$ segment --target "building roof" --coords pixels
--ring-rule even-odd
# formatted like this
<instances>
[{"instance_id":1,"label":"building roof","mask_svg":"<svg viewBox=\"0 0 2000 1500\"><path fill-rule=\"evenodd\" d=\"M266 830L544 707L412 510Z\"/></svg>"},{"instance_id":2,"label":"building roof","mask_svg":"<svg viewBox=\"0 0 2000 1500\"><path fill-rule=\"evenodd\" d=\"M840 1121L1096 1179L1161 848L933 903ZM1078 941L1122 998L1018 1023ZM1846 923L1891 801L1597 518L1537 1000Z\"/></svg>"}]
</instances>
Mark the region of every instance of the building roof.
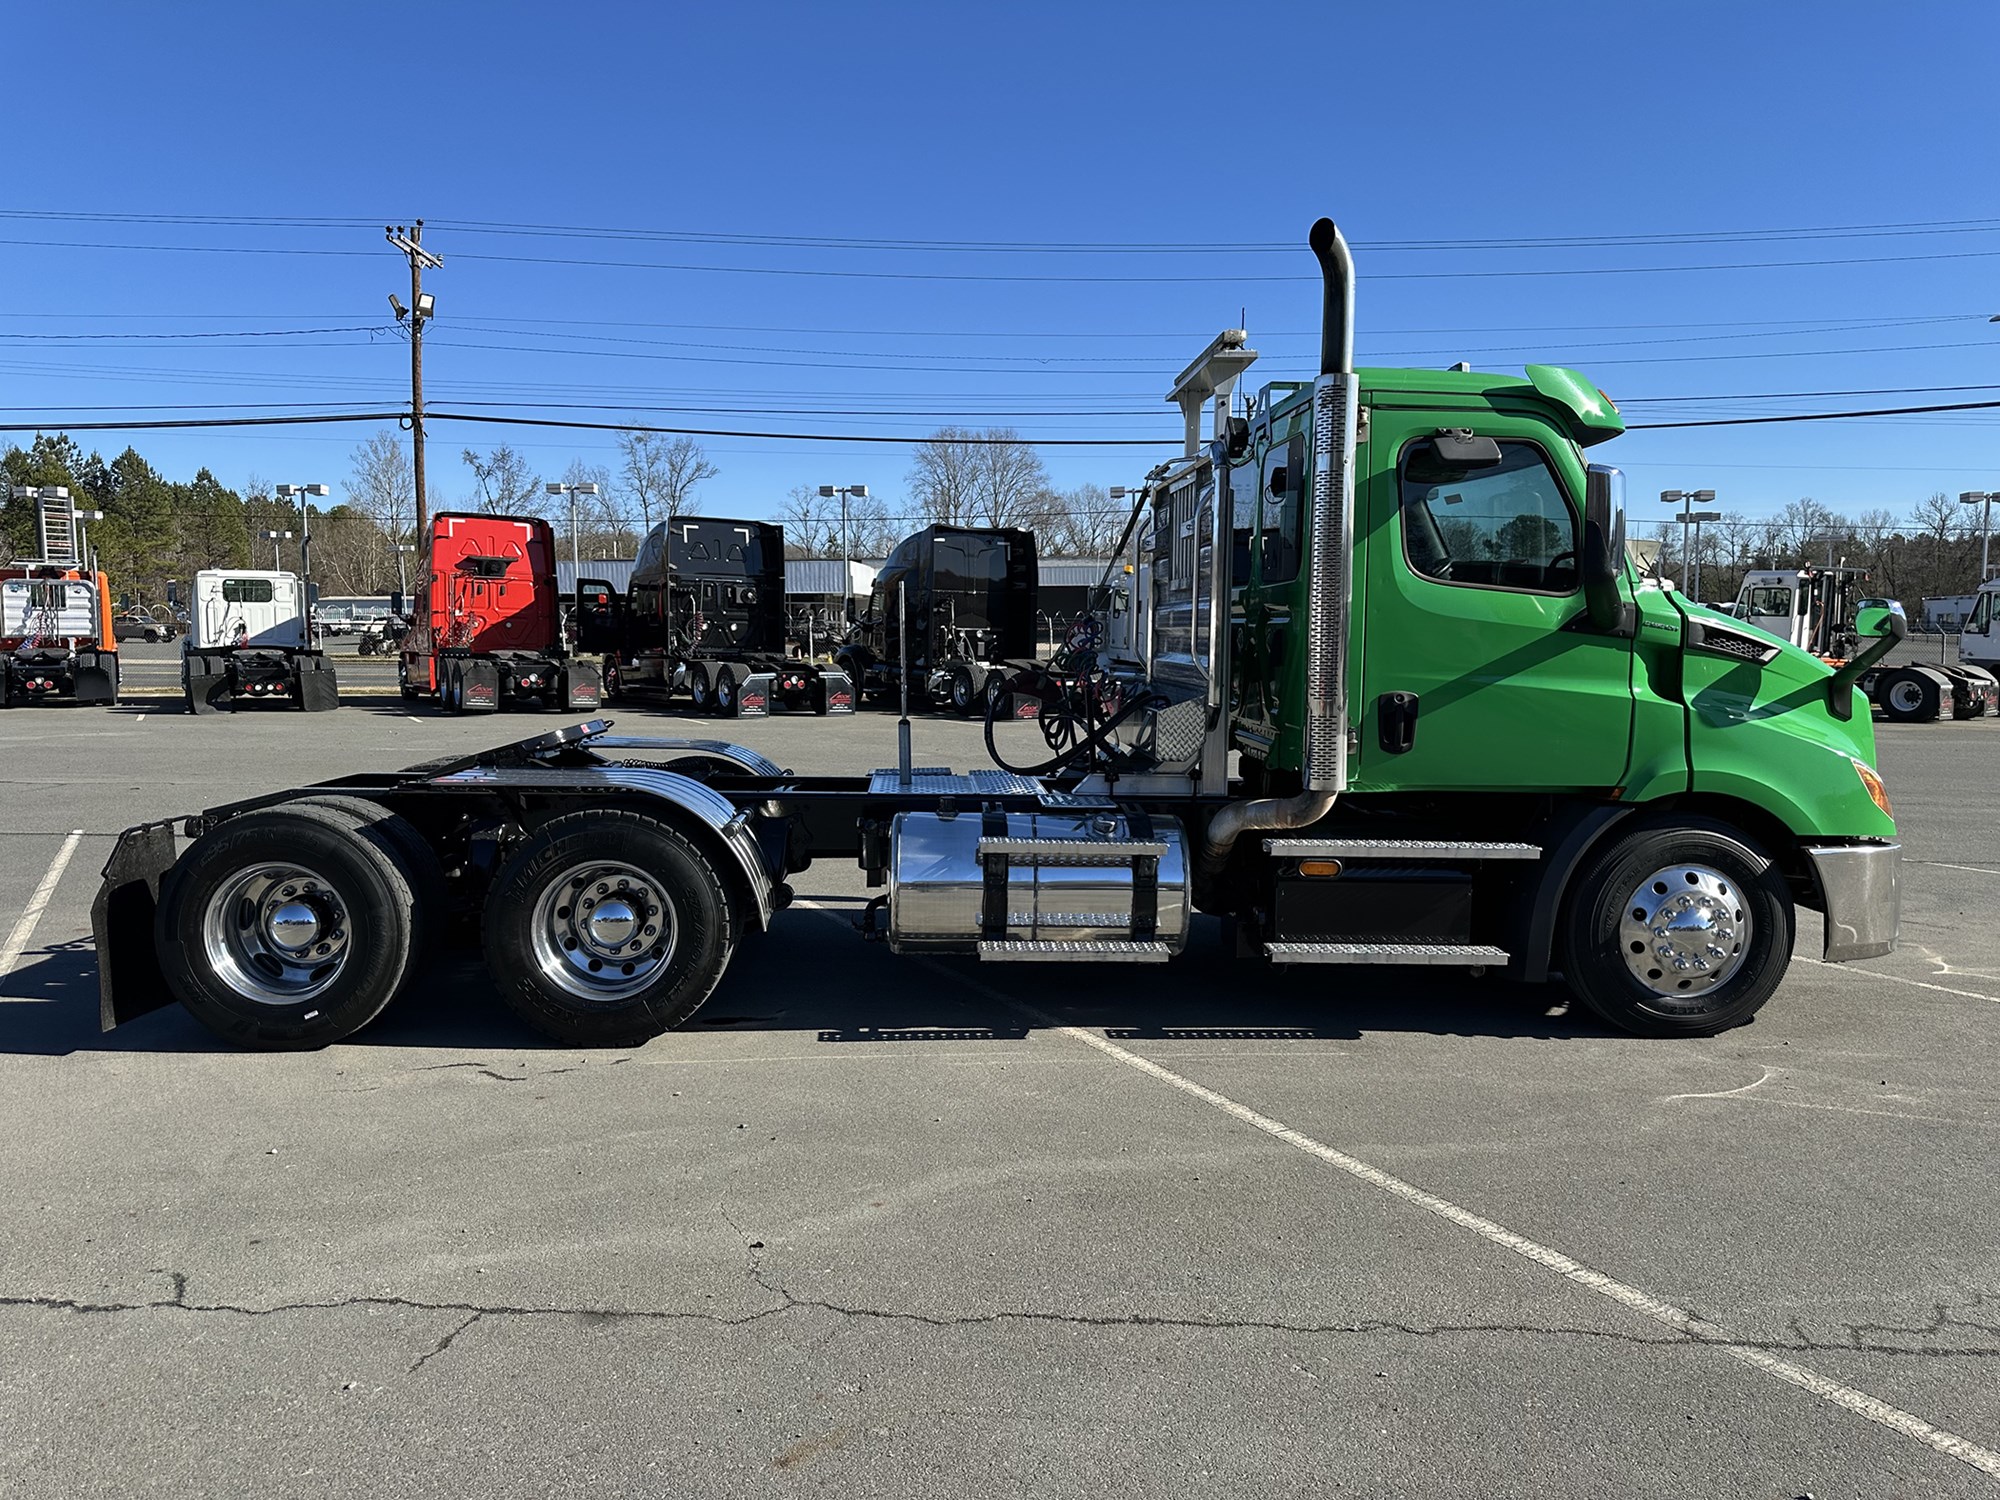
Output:
<instances>
[{"instance_id":1,"label":"building roof","mask_svg":"<svg viewBox=\"0 0 2000 1500\"><path fill-rule=\"evenodd\" d=\"M847 586L843 588L842 563L839 559L793 559L786 562L786 596L842 596L847 593L865 597L873 585L877 571L875 566L856 560L848 563L849 579Z\"/></svg>"},{"instance_id":2,"label":"building roof","mask_svg":"<svg viewBox=\"0 0 2000 1500\"><path fill-rule=\"evenodd\" d=\"M632 559L582 559L580 576L607 581L622 593L626 591L636 561ZM557 575L559 590L564 595L574 595L579 570L566 558L557 561Z\"/></svg>"}]
</instances>

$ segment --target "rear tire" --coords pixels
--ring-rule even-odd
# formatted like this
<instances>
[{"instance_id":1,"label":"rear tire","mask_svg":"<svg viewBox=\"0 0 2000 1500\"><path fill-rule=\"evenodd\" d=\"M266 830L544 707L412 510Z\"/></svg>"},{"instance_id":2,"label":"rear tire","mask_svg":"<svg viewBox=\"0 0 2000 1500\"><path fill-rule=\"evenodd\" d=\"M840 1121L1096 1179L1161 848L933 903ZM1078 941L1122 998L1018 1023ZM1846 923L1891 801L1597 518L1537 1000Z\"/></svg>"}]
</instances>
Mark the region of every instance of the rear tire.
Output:
<instances>
[{"instance_id":1,"label":"rear tire","mask_svg":"<svg viewBox=\"0 0 2000 1500\"><path fill-rule=\"evenodd\" d=\"M735 671L729 664L717 666L714 679L713 695L716 714L723 717L733 717L737 714L738 696L738 683Z\"/></svg>"},{"instance_id":2,"label":"rear tire","mask_svg":"<svg viewBox=\"0 0 2000 1500\"><path fill-rule=\"evenodd\" d=\"M503 866L489 892L482 925L487 964L508 1005L529 1024L564 1043L588 1046L635 1046L688 1019L711 994L732 955L734 926L727 893L716 870L697 847L655 820L629 811L591 811L563 815L541 825Z\"/></svg>"},{"instance_id":3,"label":"rear tire","mask_svg":"<svg viewBox=\"0 0 2000 1500\"><path fill-rule=\"evenodd\" d=\"M1562 966L1569 986L1581 1003L1612 1026L1642 1037L1683 1037L1713 1034L1748 1021L1777 988L1791 959L1795 915L1788 885L1772 859L1743 833L1717 820L1690 818L1642 823L1594 855L1572 885L1560 925Z\"/></svg>"},{"instance_id":4,"label":"rear tire","mask_svg":"<svg viewBox=\"0 0 2000 1500\"><path fill-rule=\"evenodd\" d=\"M979 707L979 697L975 689L971 673L966 667L953 667L950 678L950 701L952 709L961 716L970 717Z\"/></svg>"},{"instance_id":5,"label":"rear tire","mask_svg":"<svg viewBox=\"0 0 2000 1500\"><path fill-rule=\"evenodd\" d=\"M1941 705L1937 683L1922 674L1905 672L1893 675L1883 689L1880 701L1885 717L1896 722L1931 722L1939 717Z\"/></svg>"},{"instance_id":6,"label":"rear tire","mask_svg":"<svg viewBox=\"0 0 2000 1500\"><path fill-rule=\"evenodd\" d=\"M704 714L711 713L713 706L713 693L709 665L705 662L695 662L688 667L687 685L690 697L697 712Z\"/></svg>"},{"instance_id":7,"label":"rear tire","mask_svg":"<svg viewBox=\"0 0 2000 1500\"><path fill-rule=\"evenodd\" d=\"M196 842L168 876L155 920L155 941L168 987L198 1019L229 1041L259 1049L315 1049L350 1035L375 1018L401 990L414 968L414 895L394 841L336 807L300 805L242 814Z\"/></svg>"}]
</instances>

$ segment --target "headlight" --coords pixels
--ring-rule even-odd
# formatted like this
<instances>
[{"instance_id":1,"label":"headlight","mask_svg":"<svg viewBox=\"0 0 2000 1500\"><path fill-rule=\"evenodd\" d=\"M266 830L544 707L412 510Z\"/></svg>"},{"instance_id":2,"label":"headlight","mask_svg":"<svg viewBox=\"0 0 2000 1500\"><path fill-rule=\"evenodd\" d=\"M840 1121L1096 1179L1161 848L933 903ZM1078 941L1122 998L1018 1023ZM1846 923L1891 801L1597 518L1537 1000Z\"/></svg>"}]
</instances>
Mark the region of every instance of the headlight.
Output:
<instances>
[{"instance_id":1,"label":"headlight","mask_svg":"<svg viewBox=\"0 0 2000 1500\"><path fill-rule=\"evenodd\" d=\"M1856 773L1874 804L1887 816L1893 818L1894 814L1883 780L1873 768L1857 759L1851 759Z\"/></svg>"}]
</instances>

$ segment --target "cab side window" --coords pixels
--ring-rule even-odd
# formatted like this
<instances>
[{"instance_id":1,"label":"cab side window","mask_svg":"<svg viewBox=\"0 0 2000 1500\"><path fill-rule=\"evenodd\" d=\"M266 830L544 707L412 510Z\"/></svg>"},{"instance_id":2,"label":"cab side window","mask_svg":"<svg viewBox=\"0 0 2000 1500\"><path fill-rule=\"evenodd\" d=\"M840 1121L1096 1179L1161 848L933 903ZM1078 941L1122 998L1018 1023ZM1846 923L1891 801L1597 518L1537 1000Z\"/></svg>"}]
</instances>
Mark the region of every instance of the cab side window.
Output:
<instances>
[{"instance_id":1,"label":"cab side window","mask_svg":"<svg viewBox=\"0 0 2000 1500\"><path fill-rule=\"evenodd\" d=\"M1567 594L1577 588L1575 513L1540 447L1528 442L1498 441L1498 462L1467 464L1441 455L1437 441L1426 437L1410 444L1402 454L1399 473L1405 554L1412 570L1424 576L1455 585Z\"/></svg>"},{"instance_id":2,"label":"cab side window","mask_svg":"<svg viewBox=\"0 0 2000 1500\"><path fill-rule=\"evenodd\" d=\"M1970 616L1962 627L1963 631L1982 635L1987 631L1991 622L1992 607L1995 594L1988 592L1981 592Z\"/></svg>"},{"instance_id":3,"label":"cab side window","mask_svg":"<svg viewBox=\"0 0 2000 1500\"><path fill-rule=\"evenodd\" d=\"M1271 448L1264 459L1262 478L1260 546L1263 584L1287 583L1297 577L1301 560L1305 489L1305 436L1295 435L1285 443Z\"/></svg>"},{"instance_id":4,"label":"cab side window","mask_svg":"<svg viewBox=\"0 0 2000 1500\"><path fill-rule=\"evenodd\" d=\"M1751 618L1764 617L1788 618L1791 614L1792 592L1789 588L1776 586L1760 586L1752 589L1749 594L1748 613Z\"/></svg>"}]
</instances>

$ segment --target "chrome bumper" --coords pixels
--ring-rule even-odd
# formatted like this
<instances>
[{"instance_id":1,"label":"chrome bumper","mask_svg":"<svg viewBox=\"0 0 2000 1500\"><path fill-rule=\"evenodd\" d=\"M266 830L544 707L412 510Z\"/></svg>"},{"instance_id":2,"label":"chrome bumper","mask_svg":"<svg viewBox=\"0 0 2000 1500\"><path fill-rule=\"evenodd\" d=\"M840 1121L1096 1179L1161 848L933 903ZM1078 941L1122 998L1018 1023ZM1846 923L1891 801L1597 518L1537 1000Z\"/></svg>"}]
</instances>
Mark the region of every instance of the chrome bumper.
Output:
<instances>
[{"instance_id":1,"label":"chrome bumper","mask_svg":"<svg viewBox=\"0 0 2000 1500\"><path fill-rule=\"evenodd\" d=\"M1894 842L1807 847L1824 903L1824 961L1840 962L1882 956L1894 949L1900 920L1900 844Z\"/></svg>"}]
</instances>

